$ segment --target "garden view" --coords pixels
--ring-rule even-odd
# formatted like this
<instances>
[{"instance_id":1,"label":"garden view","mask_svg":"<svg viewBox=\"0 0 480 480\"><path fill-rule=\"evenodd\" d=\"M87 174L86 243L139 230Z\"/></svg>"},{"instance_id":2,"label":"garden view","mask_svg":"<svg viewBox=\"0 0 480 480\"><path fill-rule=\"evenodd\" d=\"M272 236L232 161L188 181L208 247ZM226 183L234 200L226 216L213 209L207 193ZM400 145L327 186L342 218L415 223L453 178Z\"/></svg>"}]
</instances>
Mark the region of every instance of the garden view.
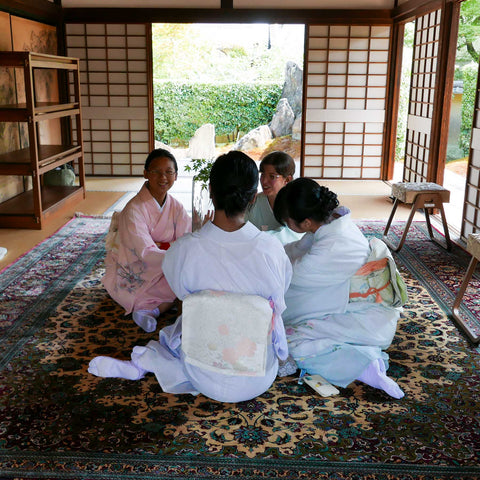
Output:
<instances>
[{"instance_id":1,"label":"garden view","mask_svg":"<svg viewBox=\"0 0 480 480\"><path fill-rule=\"evenodd\" d=\"M285 83L286 67L289 62L303 69L304 25L230 24L153 24L155 132L156 140L176 149L187 148L189 141L200 126L206 123L215 124L216 146L219 152L230 149L242 135L260 126L271 122ZM447 169L465 176L470 140L480 48L480 0L462 1L459 31L447 161ZM396 161L403 161L414 24L406 24L400 115L397 142ZM248 153L257 160L268 151L278 149L286 151L296 158L300 156L300 142L291 135L280 135L259 148L252 148Z\"/></svg>"}]
</instances>

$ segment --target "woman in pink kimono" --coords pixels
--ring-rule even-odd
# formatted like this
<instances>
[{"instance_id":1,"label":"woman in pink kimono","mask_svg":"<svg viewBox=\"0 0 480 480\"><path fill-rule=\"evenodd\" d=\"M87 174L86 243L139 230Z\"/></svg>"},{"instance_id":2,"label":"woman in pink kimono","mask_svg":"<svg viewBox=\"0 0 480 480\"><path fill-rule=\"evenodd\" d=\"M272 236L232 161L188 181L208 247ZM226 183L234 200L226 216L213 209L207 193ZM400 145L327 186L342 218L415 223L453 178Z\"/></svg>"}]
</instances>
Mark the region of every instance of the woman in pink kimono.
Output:
<instances>
[{"instance_id":1,"label":"woman in pink kimono","mask_svg":"<svg viewBox=\"0 0 480 480\"><path fill-rule=\"evenodd\" d=\"M124 308L127 314L133 312L133 320L147 332L155 331L157 323L156 318L162 313L171 308L176 297L164 277L162 266L165 254L171 243L186 233L191 231L191 220L181 203L167 193L177 178L178 167L174 156L165 149L156 149L151 152L145 161L144 176L147 180L139 192L112 221L110 237L107 241L106 270L103 283L110 296Z\"/></svg>"}]
</instances>

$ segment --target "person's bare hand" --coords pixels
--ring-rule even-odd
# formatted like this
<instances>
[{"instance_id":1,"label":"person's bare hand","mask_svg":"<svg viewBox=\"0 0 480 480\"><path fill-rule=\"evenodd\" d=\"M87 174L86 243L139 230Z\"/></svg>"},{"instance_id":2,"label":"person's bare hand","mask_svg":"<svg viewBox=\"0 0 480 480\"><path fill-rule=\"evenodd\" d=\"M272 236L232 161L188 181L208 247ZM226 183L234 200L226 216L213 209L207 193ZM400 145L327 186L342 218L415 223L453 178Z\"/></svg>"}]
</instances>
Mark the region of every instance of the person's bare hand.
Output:
<instances>
[{"instance_id":1,"label":"person's bare hand","mask_svg":"<svg viewBox=\"0 0 480 480\"><path fill-rule=\"evenodd\" d=\"M202 226L206 224L209 221L213 221L214 215L214 211L209 209L205 215L202 225Z\"/></svg>"}]
</instances>

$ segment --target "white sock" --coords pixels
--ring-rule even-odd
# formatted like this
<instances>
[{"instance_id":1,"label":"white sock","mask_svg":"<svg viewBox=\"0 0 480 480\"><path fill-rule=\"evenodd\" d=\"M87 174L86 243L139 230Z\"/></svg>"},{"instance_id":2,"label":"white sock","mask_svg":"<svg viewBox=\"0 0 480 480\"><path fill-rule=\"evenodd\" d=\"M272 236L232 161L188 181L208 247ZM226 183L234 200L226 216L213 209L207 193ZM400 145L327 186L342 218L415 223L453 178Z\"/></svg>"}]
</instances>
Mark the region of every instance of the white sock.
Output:
<instances>
[{"instance_id":1,"label":"white sock","mask_svg":"<svg viewBox=\"0 0 480 480\"><path fill-rule=\"evenodd\" d=\"M132 380L137 380L143 377L146 371L135 365L130 361L123 361L111 357L97 356L90 361L88 369L88 372L99 377L116 378L122 378Z\"/></svg>"},{"instance_id":2,"label":"white sock","mask_svg":"<svg viewBox=\"0 0 480 480\"><path fill-rule=\"evenodd\" d=\"M385 366L382 359L377 359L369 364L368 366L357 379L362 382L375 388L381 389L394 398L399 399L403 397L404 393L395 381L387 376Z\"/></svg>"},{"instance_id":3,"label":"white sock","mask_svg":"<svg viewBox=\"0 0 480 480\"><path fill-rule=\"evenodd\" d=\"M135 323L145 331L149 333L156 331L157 324L156 317L160 316L158 308L156 308L152 310L138 310L133 312L132 316Z\"/></svg>"}]
</instances>

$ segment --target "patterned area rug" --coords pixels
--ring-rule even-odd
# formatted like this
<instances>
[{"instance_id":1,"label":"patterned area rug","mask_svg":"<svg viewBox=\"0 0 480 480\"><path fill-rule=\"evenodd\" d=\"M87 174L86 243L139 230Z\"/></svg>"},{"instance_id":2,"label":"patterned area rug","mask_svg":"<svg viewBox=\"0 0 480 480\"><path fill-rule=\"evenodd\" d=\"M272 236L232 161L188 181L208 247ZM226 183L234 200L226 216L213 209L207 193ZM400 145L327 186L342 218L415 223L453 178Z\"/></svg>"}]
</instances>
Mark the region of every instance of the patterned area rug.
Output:
<instances>
[{"instance_id":1,"label":"patterned area rug","mask_svg":"<svg viewBox=\"0 0 480 480\"><path fill-rule=\"evenodd\" d=\"M132 347L157 336L142 332L107 295L100 282L103 272L103 241L110 219L78 217L0 274L0 355L0 478L127 479L234 478L243 479L480 479L480 428L478 411L480 406L480 358L447 317L448 301L432 278L448 290L463 274L469 257L457 248L450 254L425 238L424 224L416 223L397 260L408 285L410 299L403 312L396 337L389 351L391 362L389 373L407 393L402 400L394 400L379 391L355 382L334 397L322 398L292 376L278 379L269 391L252 401L226 405L200 396L163 394L153 374L138 382L94 377L87 372L88 361L95 355L109 355L127 359ZM371 222L360 225L367 235L379 235L384 223ZM174 312L163 318L162 326L174 320ZM470 294L470 305L475 303L474 294Z\"/></svg>"}]
</instances>

